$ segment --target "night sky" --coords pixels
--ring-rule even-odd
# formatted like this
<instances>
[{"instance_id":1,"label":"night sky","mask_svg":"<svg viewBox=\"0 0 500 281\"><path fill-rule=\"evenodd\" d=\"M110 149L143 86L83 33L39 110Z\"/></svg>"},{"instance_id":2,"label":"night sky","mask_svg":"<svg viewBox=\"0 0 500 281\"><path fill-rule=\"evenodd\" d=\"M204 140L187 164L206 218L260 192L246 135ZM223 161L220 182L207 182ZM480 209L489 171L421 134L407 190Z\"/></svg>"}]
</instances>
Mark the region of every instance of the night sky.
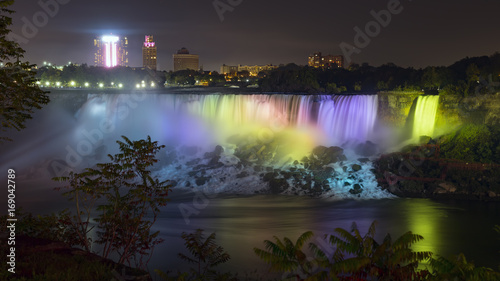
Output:
<instances>
[{"instance_id":1,"label":"night sky","mask_svg":"<svg viewBox=\"0 0 500 281\"><path fill-rule=\"evenodd\" d=\"M59 10L28 42L20 45L27 51L26 59L33 63L40 64L46 61L61 65L69 62L93 64L93 39L96 35L110 33L129 36L129 54L130 66L142 66L141 46L145 35L153 35L158 47L158 65L160 70L172 70L172 54L182 47L188 48L192 54L200 54L200 64L207 70L218 70L222 64L234 65L241 64L284 64L292 62L302 65L307 64L307 56L318 50L326 54L343 54L339 46L342 41L354 46L355 26L363 29L373 18L369 11L380 11L396 0L375 1L371 0L340 1L330 0L289 0L285 1L267 0L216 0L220 3L241 3L223 14L222 22L211 0L57 0L65 5L59 5ZM381 27L379 35L373 37L368 45L361 49L361 53L352 55L352 61L358 63L367 62L375 66L390 62L403 66L424 67L430 65L448 65L467 56L490 55L500 50L499 22L500 0L400 0L401 13L393 15L387 27ZM13 32L23 37L23 16L33 23L33 16L43 10L36 0L18 0L12 8L15 10Z\"/></svg>"}]
</instances>

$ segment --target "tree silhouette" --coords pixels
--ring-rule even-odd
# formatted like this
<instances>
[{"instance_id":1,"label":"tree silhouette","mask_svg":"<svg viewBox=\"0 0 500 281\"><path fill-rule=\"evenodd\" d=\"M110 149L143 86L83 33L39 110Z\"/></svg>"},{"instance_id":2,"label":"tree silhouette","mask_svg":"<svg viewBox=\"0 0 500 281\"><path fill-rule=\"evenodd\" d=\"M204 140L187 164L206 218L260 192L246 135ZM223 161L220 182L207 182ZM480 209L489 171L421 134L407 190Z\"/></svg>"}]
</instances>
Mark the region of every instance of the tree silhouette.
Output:
<instances>
[{"instance_id":1,"label":"tree silhouette","mask_svg":"<svg viewBox=\"0 0 500 281\"><path fill-rule=\"evenodd\" d=\"M39 109L50 101L46 92L42 91L36 84L35 74L32 70L36 65L21 61L25 52L16 42L6 39L10 31L9 27L12 23L12 19L8 15L13 14L12 10L6 8L13 4L14 0L0 0L0 62L4 66L0 66L0 132L4 132L12 129L20 130L25 128L25 123L27 119L31 119L35 109ZM12 140L9 137L0 135L0 142Z\"/></svg>"}]
</instances>

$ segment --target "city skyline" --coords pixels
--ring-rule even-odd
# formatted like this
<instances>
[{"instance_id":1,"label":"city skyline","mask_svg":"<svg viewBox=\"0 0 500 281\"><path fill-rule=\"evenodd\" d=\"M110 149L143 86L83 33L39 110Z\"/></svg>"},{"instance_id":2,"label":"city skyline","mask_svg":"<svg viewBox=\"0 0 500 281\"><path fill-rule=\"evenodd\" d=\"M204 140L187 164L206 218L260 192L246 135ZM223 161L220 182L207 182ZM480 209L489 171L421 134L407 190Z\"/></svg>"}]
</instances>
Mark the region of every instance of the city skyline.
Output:
<instances>
[{"instance_id":1,"label":"city skyline","mask_svg":"<svg viewBox=\"0 0 500 281\"><path fill-rule=\"evenodd\" d=\"M123 34L129 38L130 66L142 66L141 48L145 34L155 34L155 40L162 48L158 50L158 70L173 70L172 54L184 46L192 52L200 55L200 64L207 70L218 70L222 64L231 65L243 64L256 65L296 63L307 66L307 58L315 52L336 55L343 55L350 46L358 49L349 56L353 62L379 65L390 62L403 66L424 67L428 65L448 65L466 56L491 55L499 49L500 39L494 36L498 24L492 23L500 3L491 1L474 2L470 1L386 1L375 3L366 0L341 4L330 1L288 1L284 4L261 1L223 1L162 2L150 0L141 2L108 0L105 4L94 0L45 0L36 4L18 1L12 7L15 11L12 31L22 40L21 46L27 50L26 59L37 64L47 61L60 65L69 62L93 64L92 38L99 34ZM390 14L385 13L392 6Z\"/></svg>"}]
</instances>

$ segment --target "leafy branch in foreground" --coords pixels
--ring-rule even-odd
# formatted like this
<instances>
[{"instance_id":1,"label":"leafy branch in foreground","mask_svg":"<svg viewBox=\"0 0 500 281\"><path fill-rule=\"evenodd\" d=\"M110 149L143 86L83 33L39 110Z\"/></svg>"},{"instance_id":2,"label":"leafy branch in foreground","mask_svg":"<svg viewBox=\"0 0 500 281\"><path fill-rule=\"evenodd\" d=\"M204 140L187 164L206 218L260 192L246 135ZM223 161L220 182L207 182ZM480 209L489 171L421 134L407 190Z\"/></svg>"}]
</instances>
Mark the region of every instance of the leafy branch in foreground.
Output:
<instances>
[{"instance_id":1,"label":"leafy branch in foreground","mask_svg":"<svg viewBox=\"0 0 500 281\"><path fill-rule=\"evenodd\" d=\"M111 162L97 164L95 168L88 168L80 173L71 173L69 177L53 178L58 181L69 182L65 195L75 202L77 212L72 223L74 228L78 229L78 235L83 242L87 250L91 249L89 236L92 212L98 211L99 215L94 219L97 227L97 238L95 242L102 245L102 256L107 259L114 253L118 255L118 263L131 265L132 261L136 267L145 268L156 245L162 242L158 237L160 231L152 232L151 229L158 217L161 207L166 205L169 199L167 198L170 187L167 181L161 181L152 178L150 168L158 161L155 156L164 146L152 141L149 135L146 140L132 141L123 136L124 141L117 141L121 152L113 156L109 155ZM104 200L104 204L96 205L99 200Z\"/></svg>"},{"instance_id":2,"label":"leafy branch in foreground","mask_svg":"<svg viewBox=\"0 0 500 281\"><path fill-rule=\"evenodd\" d=\"M282 240L274 235L274 242L269 240L264 240L265 250L257 248L254 248L255 254L264 261L269 264L271 271L288 273L290 279L296 276L307 276L309 277L314 276L313 270L316 263L314 260L310 260L302 249L304 245L314 234L310 231L301 234L294 244L289 238L285 237Z\"/></svg>"},{"instance_id":3,"label":"leafy branch in foreground","mask_svg":"<svg viewBox=\"0 0 500 281\"><path fill-rule=\"evenodd\" d=\"M419 263L428 259L432 256L432 252L414 252L410 247L415 243L423 239L421 235L414 234L410 231L393 240L390 234L386 235L382 243L378 243L375 239L376 220L369 227L367 233L362 237L356 223L352 224L350 231L340 228L334 230L335 234L325 236L336 249L330 258L317 246L312 243L311 247L317 256L323 261L321 265L328 270L331 276L341 276L345 275L351 278L375 278L378 280L423 280L428 275L428 271L418 271L417 268Z\"/></svg>"}]
</instances>

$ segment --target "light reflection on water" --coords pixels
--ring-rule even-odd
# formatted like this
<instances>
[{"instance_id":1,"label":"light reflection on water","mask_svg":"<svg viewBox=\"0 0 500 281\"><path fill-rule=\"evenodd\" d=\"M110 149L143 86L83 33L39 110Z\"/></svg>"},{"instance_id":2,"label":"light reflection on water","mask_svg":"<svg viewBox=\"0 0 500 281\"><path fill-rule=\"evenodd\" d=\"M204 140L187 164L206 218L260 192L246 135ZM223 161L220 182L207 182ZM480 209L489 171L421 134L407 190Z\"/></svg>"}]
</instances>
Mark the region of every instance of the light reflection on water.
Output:
<instances>
[{"instance_id":1,"label":"light reflection on water","mask_svg":"<svg viewBox=\"0 0 500 281\"><path fill-rule=\"evenodd\" d=\"M209 205L198 214L190 216L190 223L186 224L178 208L180 203L191 204L192 197L174 198L162 214L162 218L157 223L166 241L157 250L149 268L174 269L189 268L176 257L178 252L185 251L180 236L182 232L191 232L198 228L205 229L205 233L217 232L217 242L227 250L232 258L222 269L241 272L248 272L254 269L267 269L266 265L257 258L253 251L253 247L263 248L263 240L271 240L274 235L281 239L285 236L295 241L299 235L308 230L312 230L317 235L312 241L316 242L327 233L333 233L334 228L339 227L350 229L352 222L356 222L363 236L374 219L378 221L376 238L380 242L388 232L394 239L410 230L425 237L413 247L418 251L430 251L446 256L463 252L472 261L481 266L497 267L500 261L498 237L492 229L495 224L500 224L500 203L462 202L440 202L424 199L397 199L354 201L328 201L304 197L272 196L226 197L220 196L209 201Z\"/></svg>"}]
</instances>

